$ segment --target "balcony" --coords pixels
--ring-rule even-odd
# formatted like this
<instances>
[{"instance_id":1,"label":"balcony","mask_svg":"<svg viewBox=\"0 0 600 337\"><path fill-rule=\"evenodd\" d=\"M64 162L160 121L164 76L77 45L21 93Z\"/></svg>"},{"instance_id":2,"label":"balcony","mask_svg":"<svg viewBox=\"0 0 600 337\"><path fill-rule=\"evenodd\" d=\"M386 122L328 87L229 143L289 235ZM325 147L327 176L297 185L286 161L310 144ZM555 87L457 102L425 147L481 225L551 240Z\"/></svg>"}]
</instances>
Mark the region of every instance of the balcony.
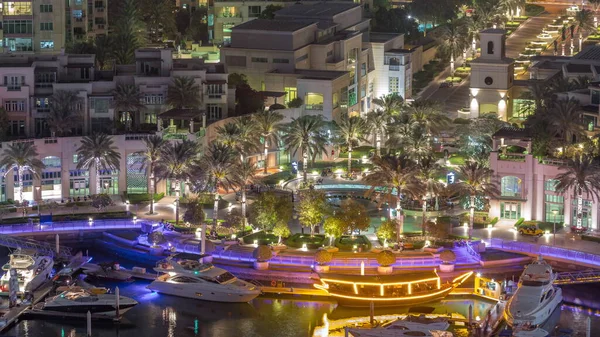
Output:
<instances>
[{"instance_id":1,"label":"balcony","mask_svg":"<svg viewBox=\"0 0 600 337\"><path fill-rule=\"evenodd\" d=\"M526 155L524 154L512 153L502 154L502 153L498 155L498 159L502 161L524 162L525 162L526 158Z\"/></svg>"},{"instance_id":2,"label":"balcony","mask_svg":"<svg viewBox=\"0 0 600 337\"><path fill-rule=\"evenodd\" d=\"M399 71L400 69L400 65L389 65L389 71Z\"/></svg>"}]
</instances>

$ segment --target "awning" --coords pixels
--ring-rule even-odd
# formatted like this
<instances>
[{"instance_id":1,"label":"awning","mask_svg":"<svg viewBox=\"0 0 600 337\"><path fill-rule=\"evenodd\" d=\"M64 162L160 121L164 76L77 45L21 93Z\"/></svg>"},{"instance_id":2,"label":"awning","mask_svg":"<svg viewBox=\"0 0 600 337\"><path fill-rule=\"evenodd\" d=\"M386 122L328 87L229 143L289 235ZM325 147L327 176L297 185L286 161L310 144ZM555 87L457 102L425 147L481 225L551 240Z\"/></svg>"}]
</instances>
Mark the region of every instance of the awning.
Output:
<instances>
[{"instance_id":1,"label":"awning","mask_svg":"<svg viewBox=\"0 0 600 337\"><path fill-rule=\"evenodd\" d=\"M189 120L201 117L205 111L197 109L188 109L178 108L174 108L161 113L158 117L162 119L180 119Z\"/></svg>"}]
</instances>

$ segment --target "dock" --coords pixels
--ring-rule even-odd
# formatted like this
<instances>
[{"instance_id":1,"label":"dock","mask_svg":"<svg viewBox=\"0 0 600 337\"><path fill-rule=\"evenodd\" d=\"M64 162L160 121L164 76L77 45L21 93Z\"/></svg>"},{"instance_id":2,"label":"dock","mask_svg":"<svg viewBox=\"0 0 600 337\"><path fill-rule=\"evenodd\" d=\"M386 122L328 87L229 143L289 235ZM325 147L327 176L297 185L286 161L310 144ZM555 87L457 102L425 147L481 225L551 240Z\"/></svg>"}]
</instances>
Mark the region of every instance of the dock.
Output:
<instances>
[{"instance_id":1,"label":"dock","mask_svg":"<svg viewBox=\"0 0 600 337\"><path fill-rule=\"evenodd\" d=\"M326 292L322 290L314 288L313 289L307 288L282 287L272 287L262 286L261 291L265 294L275 294L279 295L281 294L290 295L313 296L329 297L330 295Z\"/></svg>"},{"instance_id":2,"label":"dock","mask_svg":"<svg viewBox=\"0 0 600 337\"><path fill-rule=\"evenodd\" d=\"M33 292L33 299L32 303L26 304L20 304L6 311L0 318L0 334L4 332L20 319L22 315L28 312L32 306L44 300L55 288L52 280L48 280L40 287ZM90 261L90 258L81 254L83 253L78 253L70 259L70 263L64 270L70 270L68 275L72 276L79 271L84 264Z\"/></svg>"}]
</instances>

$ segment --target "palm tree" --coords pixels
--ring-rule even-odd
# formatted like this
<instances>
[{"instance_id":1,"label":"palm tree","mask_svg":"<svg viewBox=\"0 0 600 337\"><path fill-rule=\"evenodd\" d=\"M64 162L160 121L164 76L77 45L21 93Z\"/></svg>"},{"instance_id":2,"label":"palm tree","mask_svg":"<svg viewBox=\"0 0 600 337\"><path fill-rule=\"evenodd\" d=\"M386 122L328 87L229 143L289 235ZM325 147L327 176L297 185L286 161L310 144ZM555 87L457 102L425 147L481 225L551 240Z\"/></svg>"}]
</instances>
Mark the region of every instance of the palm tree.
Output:
<instances>
[{"instance_id":1,"label":"palm tree","mask_svg":"<svg viewBox=\"0 0 600 337\"><path fill-rule=\"evenodd\" d=\"M585 30L586 32L595 31L594 20L594 11L586 9L582 9L575 14L575 21L579 35L579 50L581 51L582 47L583 33Z\"/></svg>"},{"instance_id":2,"label":"palm tree","mask_svg":"<svg viewBox=\"0 0 600 337\"><path fill-rule=\"evenodd\" d=\"M396 93L390 93L392 94L385 95L378 98L373 99L373 103L378 106L389 116L395 115L399 114L402 108L403 104L403 98Z\"/></svg>"},{"instance_id":3,"label":"palm tree","mask_svg":"<svg viewBox=\"0 0 600 337\"><path fill-rule=\"evenodd\" d=\"M130 115L134 114L137 122L139 123L139 112L145 109L145 106L142 102L144 95L135 84L118 84L116 88L112 91L113 97L113 105L115 112L120 113L118 112L124 113L126 124L126 129L131 130L131 121L133 117ZM121 120L120 116L115 116L115 120Z\"/></svg>"},{"instance_id":4,"label":"palm tree","mask_svg":"<svg viewBox=\"0 0 600 337\"><path fill-rule=\"evenodd\" d=\"M556 101L550 109L547 117L552 131L556 134L564 136L565 146L569 146L573 141L573 137L579 137L583 135L583 127L581 123L581 114L579 110L580 105L578 100L572 98Z\"/></svg>"},{"instance_id":5,"label":"palm tree","mask_svg":"<svg viewBox=\"0 0 600 337\"><path fill-rule=\"evenodd\" d=\"M469 18L468 18L466 23L467 25L468 37L471 41L471 50L472 56L474 59L477 51L477 42L479 39L479 32L485 27L485 23L482 16L476 13ZM462 61L466 63L466 59ZM468 46L466 46L465 49L466 50Z\"/></svg>"},{"instance_id":6,"label":"palm tree","mask_svg":"<svg viewBox=\"0 0 600 337\"><path fill-rule=\"evenodd\" d=\"M382 137L386 132L388 126L389 120L389 116L383 109L377 109L372 111L367 114L367 125L369 130L375 134L376 150L376 155L381 157L381 145Z\"/></svg>"},{"instance_id":7,"label":"palm tree","mask_svg":"<svg viewBox=\"0 0 600 337\"><path fill-rule=\"evenodd\" d=\"M600 165L590 156L583 156L570 159L566 168L560 168L565 171L556 177L557 182L556 186L556 190L564 194L568 191L572 189L577 197L577 217L576 228L582 228L583 198L584 193L591 197L593 201L600 197Z\"/></svg>"},{"instance_id":8,"label":"palm tree","mask_svg":"<svg viewBox=\"0 0 600 337\"><path fill-rule=\"evenodd\" d=\"M197 108L201 105L200 86L195 82L194 78L190 77L176 76L168 87L166 103L174 108L187 109L192 109Z\"/></svg>"},{"instance_id":9,"label":"palm tree","mask_svg":"<svg viewBox=\"0 0 600 337\"><path fill-rule=\"evenodd\" d=\"M470 239L472 235L475 207L475 201L476 197L494 197L500 194L497 186L492 181L494 171L478 162L470 161L458 167L458 182L453 185L455 190L463 196L469 197L470 203L470 219L468 233Z\"/></svg>"},{"instance_id":10,"label":"palm tree","mask_svg":"<svg viewBox=\"0 0 600 337\"><path fill-rule=\"evenodd\" d=\"M439 102L427 100L420 100L418 101L414 101L409 107L407 111L410 122L415 123L425 128L428 137L433 134L437 134L448 127L450 124L450 119L442 112L442 108Z\"/></svg>"},{"instance_id":11,"label":"palm tree","mask_svg":"<svg viewBox=\"0 0 600 337\"><path fill-rule=\"evenodd\" d=\"M250 123L248 118L244 117L241 117L233 122L227 123L216 128L217 136L217 141L218 141L232 148L240 155L241 161L245 161L245 156L252 151L257 149L254 135L255 129L254 124Z\"/></svg>"},{"instance_id":12,"label":"palm tree","mask_svg":"<svg viewBox=\"0 0 600 337\"><path fill-rule=\"evenodd\" d=\"M158 176L163 179L170 179L175 186L176 208L176 225L178 225L179 215L179 203L181 183L186 182L190 179L192 170L196 166L195 163L198 151L198 145L193 141L184 140L181 142L168 142L162 147L161 159L155 169Z\"/></svg>"},{"instance_id":13,"label":"palm tree","mask_svg":"<svg viewBox=\"0 0 600 337\"><path fill-rule=\"evenodd\" d=\"M308 159L310 156L313 160L319 153L326 153L325 146L327 139L323 132L325 121L321 115L306 115L296 119L292 119L291 123L287 125L283 140L286 151L295 156L299 149L303 159L303 181L307 184L307 171Z\"/></svg>"},{"instance_id":14,"label":"palm tree","mask_svg":"<svg viewBox=\"0 0 600 337\"><path fill-rule=\"evenodd\" d=\"M532 100L534 101L536 111L541 110L552 97L552 91L550 87L544 83L540 81L530 82L528 86L529 91L522 93L522 98Z\"/></svg>"},{"instance_id":15,"label":"palm tree","mask_svg":"<svg viewBox=\"0 0 600 337\"><path fill-rule=\"evenodd\" d=\"M77 150L78 158L77 169L81 169L84 168L91 171L94 167L96 178L96 189L95 194L100 194L101 190L100 181L100 169L105 170L119 170L121 156L118 151L118 147L114 145L112 137L105 134L95 133L90 136L83 137L81 140L81 144Z\"/></svg>"},{"instance_id":16,"label":"palm tree","mask_svg":"<svg viewBox=\"0 0 600 337\"><path fill-rule=\"evenodd\" d=\"M157 179L155 173L155 169L161 160L162 160L163 150L167 142L161 137L157 135L152 135L142 140L145 144L145 150L136 152L136 154L140 159L141 169L148 168L148 170L150 181L150 187L149 191L150 197L150 209L148 214L154 214L154 197Z\"/></svg>"},{"instance_id":17,"label":"palm tree","mask_svg":"<svg viewBox=\"0 0 600 337\"><path fill-rule=\"evenodd\" d=\"M421 159L418 166L418 177L421 181L423 185L423 209L422 230L424 235L427 231L426 224L427 200L435 197L436 202L435 205L435 210L438 210L438 196L443 188L443 186L437 178L442 170L441 166L437 162L437 158L430 156L428 156Z\"/></svg>"},{"instance_id":18,"label":"palm tree","mask_svg":"<svg viewBox=\"0 0 600 337\"><path fill-rule=\"evenodd\" d=\"M412 197L420 195L422 190L422 186L416 178L417 172L416 163L405 155L395 156L387 155L389 156L377 157L372 158L373 168L371 172L362 180L372 188L366 193L372 196L376 192L381 192L384 197L380 199L380 204L387 200L390 210L390 220L392 217L392 204L395 199L396 202L396 209L398 220L397 240L400 241L400 236L403 231L403 217L401 203L402 195L405 194Z\"/></svg>"},{"instance_id":19,"label":"palm tree","mask_svg":"<svg viewBox=\"0 0 600 337\"><path fill-rule=\"evenodd\" d=\"M244 231L247 224L247 216L246 211L247 207L246 192L246 186L255 182L255 177L257 169L255 164L241 161L234 169L233 172L233 180L237 188L239 188L241 192L241 211L244 223Z\"/></svg>"},{"instance_id":20,"label":"palm tree","mask_svg":"<svg viewBox=\"0 0 600 337\"><path fill-rule=\"evenodd\" d=\"M218 217L219 188L222 187L227 190L235 186L234 173L236 169L236 162L234 149L224 144L218 142L214 142L209 145L208 149L201 161L201 165L207 175L214 185L214 198L213 221L213 230L216 230Z\"/></svg>"},{"instance_id":21,"label":"palm tree","mask_svg":"<svg viewBox=\"0 0 600 337\"><path fill-rule=\"evenodd\" d=\"M41 172L45 167L42 161L38 159L38 153L35 145L31 142L20 142L14 143L13 141L3 152L2 158L0 161L0 168L4 168L5 172L5 176L12 173L15 168L17 169L17 173L19 188L19 201L23 203L23 178L26 171L30 172L37 178L39 178Z\"/></svg>"},{"instance_id":22,"label":"palm tree","mask_svg":"<svg viewBox=\"0 0 600 337\"><path fill-rule=\"evenodd\" d=\"M82 121L82 113L78 106L81 101L81 99L75 91L56 90L50 98L50 111L46 119L46 121L52 133L61 136L68 135L72 133L74 129L81 127Z\"/></svg>"},{"instance_id":23,"label":"palm tree","mask_svg":"<svg viewBox=\"0 0 600 337\"><path fill-rule=\"evenodd\" d=\"M441 49L446 52L450 56L451 76L454 76L455 68L455 57L463 50L466 43L467 34L465 26L456 21L454 21L442 27L441 30L440 36L438 39Z\"/></svg>"},{"instance_id":24,"label":"palm tree","mask_svg":"<svg viewBox=\"0 0 600 337\"><path fill-rule=\"evenodd\" d=\"M366 135L368 129L365 120L358 116L349 117L348 115L343 115L340 120L340 122L334 122L337 128L337 132L339 136L347 147L348 155L348 175L351 175L351 171L352 151L354 144L358 145L359 141L366 141L365 135Z\"/></svg>"},{"instance_id":25,"label":"palm tree","mask_svg":"<svg viewBox=\"0 0 600 337\"><path fill-rule=\"evenodd\" d=\"M269 144L273 144L278 145L280 141L279 133L283 128L281 121L283 120L284 116L277 111L263 110L252 115L252 120L256 128L256 131L262 138L264 149L264 173L267 174L267 160Z\"/></svg>"}]
</instances>

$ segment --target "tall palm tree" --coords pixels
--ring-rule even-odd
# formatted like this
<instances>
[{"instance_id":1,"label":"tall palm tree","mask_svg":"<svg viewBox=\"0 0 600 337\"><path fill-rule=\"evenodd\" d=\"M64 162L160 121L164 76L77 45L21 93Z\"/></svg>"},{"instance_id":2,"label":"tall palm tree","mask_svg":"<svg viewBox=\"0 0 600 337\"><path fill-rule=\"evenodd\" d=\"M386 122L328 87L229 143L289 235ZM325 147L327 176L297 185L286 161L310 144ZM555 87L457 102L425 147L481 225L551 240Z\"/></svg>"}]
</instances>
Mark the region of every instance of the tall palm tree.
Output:
<instances>
[{"instance_id":1,"label":"tall palm tree","mask_svg":"<svg viewBox=\"0 0 600 337\"><path fill-rule=\"evenodd\" d=\"M157 179L155 173L155 169L161 160L162 160L163 150L167 142L161 137L157 135L152 135L143 139L145 146L144 150L136 152L136 155L141 159L139 163L141 165L141 169L147 168L148 170L150 181L150 187L149 191L150 197L150 209L148 214L154 214L154 197Z\"/></svg>"},{"instance_id":2,"label":"tall palm tree","mask_svg":"<svg viewBox=\"0 0 600 337\"><path fill-rule=\"evenodd\" d=\"M371 187L367 194L372 195L379 191L383 197L380 200L380 204L387 200L390 210L389 215L392 219L392 204L395 199L397 216L399 220L398 223L397 238L399 243L401 233L403 232L403 217L401 203L402 195L405 194L411 197L420 195L422 190L422 186L416 177L417 173L417 167L414 161L404 155L396 156L387 155L382 157L377 156L372 158L373 168L368 175L363 178L363 181Z\"/></svg>"},{"instance_id":3,"label":"tall palm tree","mask_svg":"<svg viewBox=\"0 0 600 337\"><path fill-rule=\"evenodd\" d=\"M382 137L386 132L388 125L390 119L388 114L382 109L377 109L372 111L367 114L367 121L368 129L375 134L376 150L376 155L381 157L381 147Z\"/></svg>"},{"instance_id":4,"label":"tall palm tree","mask_svg":"<svg viewBox=\"0 0 600 337\"><path fill-rule=\"evenodd\" d=\"M133 84L117 84L116 88L113 91L113 106L117 114L123 113L125 118L127 131L131 129L131 122L133 118L139 123L140 119L139 116L139 112L145 109L145 105L142 102L144 95L139 89L139 87ZM115 120L121 120L120 116L115 116ZM135 115L135 117L131 115Z\"/></svg>"},{"instance_id":5,"label":"tall palm tree","mask_svg":"<svg viewBox=\"0 0 600 337\"><path fill-rule=\"evenodd\" d=\"M276 111L267 110L263 110L252 115L252 120L255 125L257 133L262 137L264 154L264 173L267 174L267 160L269 143L278 145L280 140L279 133L283 128L281 122L285 116Z\"/></svg>"},{"instance_id":6,"label":"tall palm tree","mask_svg":"<svg viewBox=\"0 0 600 337\"><path fill-rule=\"evenodd\" d=\"M325 121L321 115L306 115L296 119L292 119L291 123L287 125L283 141L286 150L294 156L300 150L303 160L303 181L307 184L307 171L308 159L310 156L313 160L319 153L326 153L325 146L327 142L327 138L324 134L323 130L325 125Z\"/></svg>"},{"instance_id":7,"label":"tall palm tree","mask_svg":"<svg viewBox=\"0 0 600 337\"><path fill-rule=\"evenodd\" d=\"M184 140L181 142L167 142L162 149L161 157L156 168L155 169L158 176L163 179L170 179L175 186L176 212L175 220L177 226L179 219L179 203L181 183L186 182L190 179L192 170L196 167L195 163L198 151L198 145L194 141Z\"/></svg>"},{"instance_id":8,"label":"tall palm tree","mask_svg":"<svg viewBox=\"0 0 600 337\"><path fill-rule=\"evenodd\" d=\"M564 194L569 190L573 190L577 198L577 217L576 228L582 228L583 198L584 192L594 200L599 199L600 193L600 166L591 156L582 156L569 160L567 167L561 169L565 171L556 177L557 182L556 186L556 190Z\"/></svg>"},{"instance_id":9,"label":"tall palm tree","mask_svg":"<svg viewBox=\"0 0 600 337\"><path fill-rule=\"evenodd\" d=\"M57 90L50 98L50 110L46 119L46 121L51 131L58 136L63 136L71 134L73 131L82 125L83 115L78 106L81 100L76 91Z\"/></svg>"},{"instance_id":10,"label":"tall palm tree","mask_svg":"<svg viewBox=\"0 0 600 337\"><path fill-rule=\"evenodd\" d=\"M578 100L572 98L570 99L557 100L550 109L547 117L550 124L551 129L555 134L564 136L565 146L569 146L573 141L573 137L579 137L583 135L583 126L581 122L581 114L579 108L580 105Z\"/></svg>"},{"instance_id":11,"label":"tall palm tree","mask_svg":"<svg viewBox=\"0 0 600 337\"><path fill-rule=\"evenodd\" d=\"M453 185L454 189L463 196L469 197L470 219L468 233L470 239L472 235L475 207L475 203L476 197L494 197L500 194L498 188L492 180L494 171L478 162L470 161L458 167L458 182Z\"/></svg>"},{"instance_id":12,"label":"tall palm tree","mask_svg":"<svg viewBox=\"0 0 600 337\"><path fill-rule=\"evenodd\" d=\"M594 20L594 11L587 9L582 9L575 14L575 21L579 35L579 49L581 52L583 36L584 31L588 32L595 31Z\"/></svg>"},{"instance_id":13,"label":"tall palm tree","mask_svg":"<svg viewBox=\"0 0 600 337\"><path fill-rule=\"evenodd\" d=\"M381 108L386 114L390 116L399 114L402 108L403 104L403 98L399 94L395 93L390 93L390 94L382 96L378 98L373 99L373 103Z\"/></svg>"},{"instance_id":14,"label":"tall palm tree","mask_svg":"<svg viewBox=\"0 0 600 337\"><path fill-rule=\"evenodd\" d=\"M439 102L427 100L419 100L412 103L407 110L410 122L415 123L425 128L428 137L433 134L437 134L443 130L447 129L450 124L450 119L442 112L443 110Z\"/></svg>"},{"instance_id":15,"label":"tall palm tree","mask_svg":"<svg viewBox=\"0 0 600 337\"><path fill-rule=\"evenodd\" d=\"M166 103L174 108L187 109L191 109L198 108L201 104L201 95L200 86L195 81L193 77L181 76L176 76L168 87L167 94Z\"/></svg>"},{"instance_id":16,"label":"tall palm tree","mask_svg":"<svg viewBox=\"0 0 600 337\"><path fill-rule=\"evenodd\" d=\"M442 170L441 166L437 162L437 158L430 156L428 156L421 159L418 165L418 177L423 185L423 193L422 197L423 205L422 228L423 234L427 233L426 223L427 201L435 197L435 209L438 210L438 204L437 202L439 194L443 188L443 184L437 179L439 176Z\"/></svg>"},{"instance_id":17,"label":"tall palm tree","mask_svg":"<svg viewBox=\"0 0 600 337\"><path fill-rule=\"evenodd\" d=\"M80 169L95 170L95 176L96 194L101 194L100 177L100 169L105 170L115 170L119 169L121 156L116 145L115 147L112 137L105 134L95 133L90 136L83 137L81 140L81 144L77 150L78 158L77 169Z\"/></svg>"},{"instance_id":18,"label":"tall palm tree","mask_svg":"<svg viewBox=\"0 0 600 337\"><path fill-rule=\"evenodd\" d=\"M213 221L213 230L216 230L218 219L219 188L223 187L226 191L235 186L234 171L235 173L237 162L234 149L224 144L217 142L212 142L207 151L201 160L201 165L207 175L214 185L214 198Z\"/></svg>"},{"instance_id":19,"label":"tall palm tree","mask_svg":"<svg viewBox=\"0 0 600 337\"><path fill-rule=\"evenodd\" d=\"M446 52L450 57L451 75L454 76L455 66L455 58L463 49L466 43L467 34L465 26L456 21L454 21L442 27L440 33L438 40L442 51Z\"/></svg>"},{"instance_id":20,"label":"tall palm tree","mask_svg":"<svg viewBox=\"0 0 600 337\"><path fill-rule=\"evenodd\" d=\"M233 122L227 123L216 128L217 136L217 141L218 141L232 148L240 155L241 161L245 161L246 155L257 148L254 135L254 124L248 122L246 117L241 117Z\"/></svg>"},{"instance_id":21,"label":"tall palm tree","mask_svg":"<svg viewBox=\"0 0 600 337\"><path fill-rule=\"evenodd\" d=\"M45 167L42 161L37 158L38 154L36 146L31 142L10 143L7 148L3 151L2 158L0 161L0 168L4 168L5 172L5 176L12 173L15 168L17 169L17 173L19 188L19 201L23 203L23 179L25 172L29 171L37 178L39 178L41 172Z\"/></svg>"},{"instance_id":22,"label":"tall palm tree","mask_svg":"<svg viewBox=\"0 0 600 337\"><path fill-rule=\"evenodd\" d=\"M348 175L351 175L351 171L352 151L354 145L358 145L359 141L366 141L367 125L365 120L359 116L354 116L350 117L347 115L343 115L339 122L334 122L337 128L336 130L339 136L347 147L348 155Z\"/></svg>"},{"instance_id":23,"label":"tall palm tree","mask_svg":"<svg viewBox=\"0 0 600 337\"><path fill-rule=\"evenodd\" d=\"M246 185L255 183L256 173L257 169L255 164L248 162L244 162L242 161L234 168L233 173L233 182L235 183L236 187L240 189L241 195L241 211L244 223L244 231L247 224L247 211Z\"/></svg>"}]
</instances>

